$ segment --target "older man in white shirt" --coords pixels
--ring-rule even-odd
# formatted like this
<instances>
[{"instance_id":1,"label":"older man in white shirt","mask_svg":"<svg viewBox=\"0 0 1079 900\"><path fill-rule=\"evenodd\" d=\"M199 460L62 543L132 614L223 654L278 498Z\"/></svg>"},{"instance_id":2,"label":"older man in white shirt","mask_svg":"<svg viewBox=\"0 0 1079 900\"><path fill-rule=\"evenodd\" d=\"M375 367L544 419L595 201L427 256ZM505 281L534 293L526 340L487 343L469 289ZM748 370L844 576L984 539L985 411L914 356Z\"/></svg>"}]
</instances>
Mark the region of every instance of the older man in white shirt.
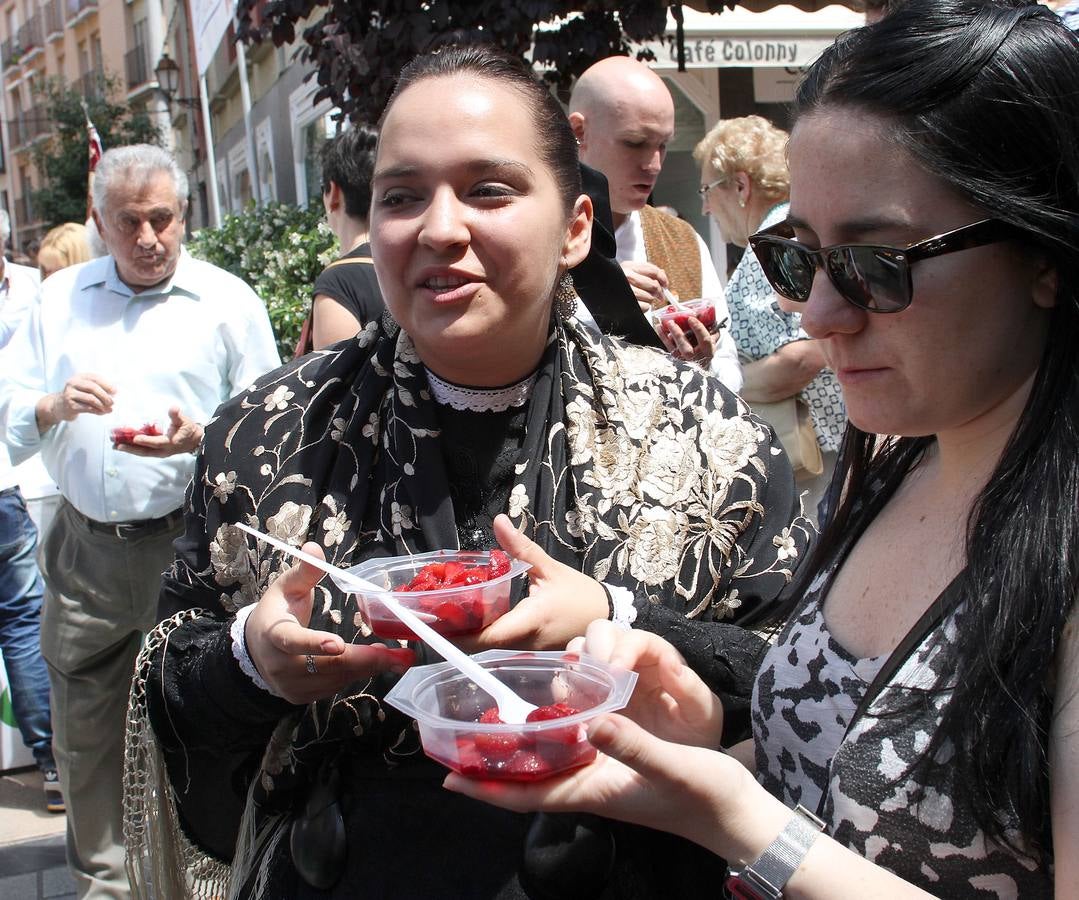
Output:
<instances>
[{"instance_id":1,"label":"older man in white shirt","mask_svg":"<svg viewBox=\"0 0 1079 900\"><path fill-rule=\"evenodd\" d=\"M94 219L111 255L57 272L43 284L40 300L12 341L4 365L9 382L0 407L0 429L15 462L39 452L64 497L44 544L44 575L54 597L46 598L42 627L42 649L48 664L53 697L54 746L68 808L68 859L81 897L129 897L122 843L123 733L132 668L144 634L155 624L160 573L172 563L172 540L182 532L182 505L205 424L218 405L280 362L264 304L245 283L223 270L190 257L181 247L188 187L185 176L168 153L153 146L139 145L111 150L99 162L93 181Z\"/></svg>"}]
</instances>

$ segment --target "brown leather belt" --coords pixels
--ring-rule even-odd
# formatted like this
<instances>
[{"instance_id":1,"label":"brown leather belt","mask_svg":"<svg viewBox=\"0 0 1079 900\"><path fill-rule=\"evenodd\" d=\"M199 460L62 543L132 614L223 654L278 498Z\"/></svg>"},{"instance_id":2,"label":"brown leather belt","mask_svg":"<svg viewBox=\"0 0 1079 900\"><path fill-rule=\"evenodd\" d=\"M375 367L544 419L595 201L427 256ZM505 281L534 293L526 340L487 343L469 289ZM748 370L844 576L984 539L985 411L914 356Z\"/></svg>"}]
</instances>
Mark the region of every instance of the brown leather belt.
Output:
<instances>
[{"instance_id":1,"label":"brown leather belt","mask_svg":"<svg viewBox=\"0 0 1079 900\"><path fill-rule=\"evenodd\" d=\"M91 532L110 535L122 540L134 540L168 531L180 524L183 520L183 511L181 507L163 516L149 519L115 523L103 523L92 519L72 508L73 512L87 527Z\"/></svg>"}]
</instances>

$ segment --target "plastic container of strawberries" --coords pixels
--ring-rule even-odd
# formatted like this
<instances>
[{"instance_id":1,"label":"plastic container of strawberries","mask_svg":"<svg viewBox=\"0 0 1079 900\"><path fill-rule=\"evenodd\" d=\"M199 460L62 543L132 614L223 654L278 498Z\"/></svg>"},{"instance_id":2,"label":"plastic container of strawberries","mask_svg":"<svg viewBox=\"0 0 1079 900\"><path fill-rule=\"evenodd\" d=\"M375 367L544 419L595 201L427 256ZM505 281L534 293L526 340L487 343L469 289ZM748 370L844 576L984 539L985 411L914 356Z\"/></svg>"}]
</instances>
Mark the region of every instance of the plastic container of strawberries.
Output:
<instances>
[{"instance_id":1,"label":"plastic container of strawberries","mask_svg":"<svg viewBox=\"0 0 1079 900\"><path fill-rule=\"evenodd\" d=\"M597 752L586 739L587 724L597 716L624 708L636 683L637 673L619 669L588 655L558 651L525 652L489 649L472 657L527 701L541 708L535 720L516 725L499 722L493 698L448 662L411 668L386 696L387 702L416 719L425 753L436 761L465 776L492 780L537 781L593 761Z\"/></svg>"},{"instance_id":2,"label":"plastic container of strawberries","mask_svg":"<svg viewBox=\"0 0 1079 900\"><path fill-rule=\"evenodd\" d=\"M512 581L532 567L528 564L508 557L501 551L463 551L441 550L417 555L371 559L345 571L388 591L401 604L412 610L440 634L452 636L479 632L508 611ZM362 615L374 634L382 638L416 640L416 636L380 600L378 594L356 591L357 603ZM424 584L423 571L440 573L437 581L429 578L429 583L439 585L428 589L409 588L410 583ZM496 566L499 553L503 562Z\"/></svg>"},{"instance_id":3,"label":"plastic container of strawberries","mask_svg":"<svg viewBox=\"0 0 1079 900\"><path fill-rule=\"evenodd\" d=\"M690 331L689 318L695 316L708 331L715 331L717 326L715 305L712 298L699 298L682 302L679 306L669 305L658 310L653 314L662 328L666 329L668 322L674 321L684 333Z\"/></svg>"}]
</instances>

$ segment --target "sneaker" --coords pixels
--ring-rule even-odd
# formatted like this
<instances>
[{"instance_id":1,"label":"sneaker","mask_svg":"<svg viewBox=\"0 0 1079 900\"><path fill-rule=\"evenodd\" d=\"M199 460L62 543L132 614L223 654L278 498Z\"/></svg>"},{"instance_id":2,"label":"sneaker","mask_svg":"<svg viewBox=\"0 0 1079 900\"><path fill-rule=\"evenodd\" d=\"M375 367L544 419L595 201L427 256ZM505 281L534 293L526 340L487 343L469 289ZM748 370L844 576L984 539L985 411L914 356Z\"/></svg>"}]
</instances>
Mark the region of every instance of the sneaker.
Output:
<instances>
[{"instance_id":1,"label":"sneaker","mask_svg":"<svg viewBox=\"0 0 1079 900\"><path fill-rule=\"evenodd\" d=\"M62 813L66 811L65 803L58 773L56 769L48 769L43 771L44 781L44 789L46 800L46 810L53 813Z\"/></svg>"}]
</instances>

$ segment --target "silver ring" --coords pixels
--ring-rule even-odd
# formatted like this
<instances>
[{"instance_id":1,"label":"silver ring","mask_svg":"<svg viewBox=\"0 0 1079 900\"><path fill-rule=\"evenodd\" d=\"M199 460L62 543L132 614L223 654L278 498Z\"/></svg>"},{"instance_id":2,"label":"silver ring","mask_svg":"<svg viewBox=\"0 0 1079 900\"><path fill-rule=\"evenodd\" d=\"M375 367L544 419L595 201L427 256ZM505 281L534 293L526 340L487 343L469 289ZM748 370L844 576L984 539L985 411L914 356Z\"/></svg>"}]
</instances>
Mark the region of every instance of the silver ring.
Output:
<instances>
[{"instance_id":1,"label":"silver ring","mask_svg":"<svg viewBox=\"0 0 1079 900\"><path fill-rule=\"evenodd\" d=\"M306 654L305 658L306 670L308 674L318 674L318 670L316 665L314 656L311 654Z\"/></svg>"}]
</instances>

